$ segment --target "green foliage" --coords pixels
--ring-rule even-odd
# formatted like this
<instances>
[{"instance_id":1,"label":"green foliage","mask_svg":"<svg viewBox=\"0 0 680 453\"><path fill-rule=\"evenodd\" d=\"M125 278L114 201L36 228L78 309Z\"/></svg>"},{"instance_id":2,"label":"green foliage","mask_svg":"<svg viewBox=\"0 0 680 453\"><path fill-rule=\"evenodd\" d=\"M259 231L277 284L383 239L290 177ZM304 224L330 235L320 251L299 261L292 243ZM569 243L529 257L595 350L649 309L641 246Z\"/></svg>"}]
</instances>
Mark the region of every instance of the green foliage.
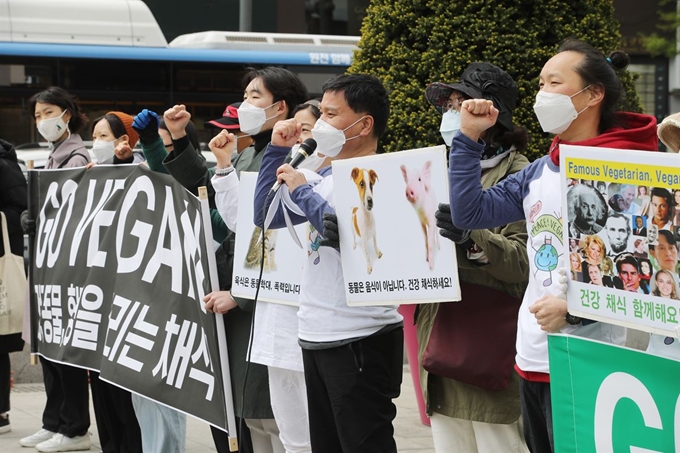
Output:
<instances>
[{"instance_id":1,"label":"green foliage","mask_svg":"<svg viewBox=\"0 0 680 453\"><path fill-rule=\"evenodd\" d=\"M362 37L349 72L374 74L390 89L391 111L387 132L381 143L383 150L388 152L440 144L439 125L441 117L428 103L424 95L425 86L434 81L456 82L466 66L474 61L488 61L506 70L515 80L519 88L519 101L513 117L514 124L526 127L530 133L529 147L525 154L532 159L542 156L547 152L552 137L542 132L533 111L533 105L538 87L538 76L543 65L554 54L561 40L572 36L587 41L607 54L617 49L620 42L619 23L614 19L612 0L505 0L372 0L362 26ZM630 73L621 76L629 97L621 110L642 111Z\"/></svg>"},{"instance_id":2,"label":"green foliage","mask_svg":"<svg viewBox=\"0 0 680 453\"><path fill-rule=\"evenodd\" d=\"M649 35L642 35L642 44L646 51L652 56L661 56L672 57L677 53L676 48L676 42L665 37L657 33L653 33Z\"/></svg>"},{"instance_id":3,"label":"green foliage","mask_svg":"<svg viewBox=\"0 0 680 453\"><path fill-rule=\"evenodd\" d=\"M657 5L659 9L658 16L659 19L656 27L659 32L655 32L648 35L640 34L643 47L653 56L664 56L671 58L678 53L676 35L677 28L680 27L680 15L677 8L677 0L659 0Z\"/></svg>"}]
</instances>

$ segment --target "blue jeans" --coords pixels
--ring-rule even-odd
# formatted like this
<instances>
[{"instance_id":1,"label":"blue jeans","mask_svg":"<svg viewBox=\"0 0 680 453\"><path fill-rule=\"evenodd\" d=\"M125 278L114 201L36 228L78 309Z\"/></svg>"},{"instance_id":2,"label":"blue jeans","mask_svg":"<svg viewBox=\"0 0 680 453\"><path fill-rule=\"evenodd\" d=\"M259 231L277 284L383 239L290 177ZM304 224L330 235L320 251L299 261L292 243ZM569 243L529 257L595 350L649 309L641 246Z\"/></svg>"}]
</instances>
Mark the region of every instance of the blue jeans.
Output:
<instances>
[{"instance_id":1,"label":"blue jeans","mask_svg":"<svg viewBox=\"0 0 680 453\"><path fill-rule=\"evenodd\" d=\"M173 409L138 395L132 393L132 402L141 430L142 444L144 453L184 453L186 441L186 415Z\"/></svg>"}]
</instances>

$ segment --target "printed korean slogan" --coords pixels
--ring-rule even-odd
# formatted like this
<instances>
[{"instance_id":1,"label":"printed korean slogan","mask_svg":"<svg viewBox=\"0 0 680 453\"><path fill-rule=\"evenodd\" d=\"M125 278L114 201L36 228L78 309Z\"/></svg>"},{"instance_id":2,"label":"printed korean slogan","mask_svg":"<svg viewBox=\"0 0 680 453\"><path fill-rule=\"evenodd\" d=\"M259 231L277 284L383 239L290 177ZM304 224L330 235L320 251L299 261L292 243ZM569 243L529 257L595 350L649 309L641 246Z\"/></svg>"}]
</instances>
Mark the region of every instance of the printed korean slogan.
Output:
<instances>
[{"instance_id":1,"label":"printed korean slogan","mask_svg":"<svg viewBox=\"0 0 680 453\"><path fill-rule=\"evenodd\" d=\"M552 402L554 445L556 453L609 453L638 452L655 453L680 452L680 381L674 377L680 375L680 362L613 345L571 336L549 335L550 375Z\"/></svg>"},{"instance_id":2,"label":"printed korean slogan","mask_svg":"<svg viewBox=\"0 0 680 453\"><path fill-rule=\"evenodd\" d=\"M333 162L333 183L336 213L338 218L341 254L347 301L349 305L376 305L457 301L461 300L454 243L440 237L434 216L439 202L448 203L449 196L447 181L445 147L439 146Z\"/></svg>"},{"instance_id":3,"label":"printed korean slogan","mask_svg":"<svg viewBox=\"0 0 680 453\"><path fill-rule=\"evenodd\" d=\"M680 296L680 266L678 249L680 240L680 168L677 164L677 155L662 153L619 150L562 145L560 151L562 181L564 239L569 245L569 282L567 296L569 312L587 318L644 330L658 334L675 336L679 325Z\"/></svg>"},{"instance_id":4,"label":"printed korean slogan","mask_svg":"<svg viewBox=\"0 0 680 453\"><path fill-rule=\"evenodd\" d=\"M141 166L100 166L88 169L30 172L32 217L36 219L35 258L32 268L31 286L38 315L33 321L38 340L38 352L47 359L99 371L103 379L194 416L223 429L228 425L215 318L204 310L202 298L211 289L207 255L213 251L205 237L199 201L167 175L152 172Z\"/></svg>"},{"instance_id":5,"label":"printed korean slogan","mask_svg":"<svg viewBox=\"0 0 680 453\"><path fill-rule=\"evenodd\" d=\"M258 301L299 306L300 284L303 266L308 255L315 254L318 260L320 235L310 233L309 223L297 225L294 229L301 243L307 245L306 250L298 246L287 229L267 229L263 240L261 228L254 225L253 201L258 173L250 172L242 172L240 176L238 221L236 230L238 240L235 245L233 273L232 295L249 299L254 299L259 285ZM259 279L261 265L263 270L262 279Z\"/></svg>"}]
</instances>

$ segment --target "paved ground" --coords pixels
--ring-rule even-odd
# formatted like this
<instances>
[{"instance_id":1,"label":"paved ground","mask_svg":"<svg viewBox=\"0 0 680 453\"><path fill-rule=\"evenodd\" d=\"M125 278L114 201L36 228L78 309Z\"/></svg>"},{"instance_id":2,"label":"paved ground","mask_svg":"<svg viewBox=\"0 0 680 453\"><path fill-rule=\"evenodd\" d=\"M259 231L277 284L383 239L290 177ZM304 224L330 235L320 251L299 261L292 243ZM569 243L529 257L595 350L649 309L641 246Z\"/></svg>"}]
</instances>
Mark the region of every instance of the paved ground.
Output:
<instances>
[{"instance_id":1,"label":"paved ground","mask_svg":"<svg viewBox=\"0 0 680 453\"><path fill-rule=\"evenodd\" d=\"M27 348L25 351L11 354L12 366L16 383L11 396L12 411L10 413L13 431L0 436L0 453L25 453L35 451L34 449L22 448L17 440L40 429L40 421L45 399L41 368L28 363L29 356ZM434 453L430 428L422 425L419 418L413 385L407 365L405 365L401 396L396 401L397 415L394 425L399 452L420 453ZM187 453L197 453L214 452L210 430L206 424L188 416L187 427ZM637 331L629 330L627 346L645 350L649 335ZM91 407L91 416L93 423L91 429L93 444L92 451L98 451L99 441Z\"/></svg>"},{"instance_id":2,"label":"paved ground","mask_svg":"<svg viewBox=\"0 0 680 453\"><path fill-rule=\"evenodd\" d=\"M18 439L31 434L40 428L40 421L45 400L44 387L41 383L17 384L12 391L11 398L12 409L10 413L12 432L0 435L0 453L24 453L36 451L35 449L23 448L19 445ZM398 410L395 422L395 435L398 445L398 452L421 453L434 453L430 429L420 423L414 389L407 366L405 366L401 397L396 402ZM187 422L187 453L203 453L215 451L208 425L189 416ZM91 451L98 451L99 442L92 407L90 407L93 424L90 429L92 436L93 446Z\"/></svg>"}]
</instances>

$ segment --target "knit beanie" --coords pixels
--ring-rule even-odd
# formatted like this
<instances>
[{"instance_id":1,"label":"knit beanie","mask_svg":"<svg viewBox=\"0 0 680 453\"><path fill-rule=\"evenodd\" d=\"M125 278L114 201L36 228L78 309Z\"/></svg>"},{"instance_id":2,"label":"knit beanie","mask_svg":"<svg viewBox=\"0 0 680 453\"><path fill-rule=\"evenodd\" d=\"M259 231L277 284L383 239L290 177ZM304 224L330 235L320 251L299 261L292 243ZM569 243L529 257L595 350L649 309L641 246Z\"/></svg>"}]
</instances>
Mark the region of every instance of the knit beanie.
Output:
<instances>
[{"instance_id":1,"label":"knit beanie","mask_svg":"<svg viewBox=\"0 0 680 453\"><path fill-rule=\"evenodd\" d=\"M132 124L134 120L134 117L122 112L116 111L111 111L107 113L107 115L111 114L119 118L123 125L125 129L125 133L128 135L129 139L128 143L131 148L134 148L139 139L139 135L135 129L133 129Z\"/></svg>"}]
</instances>

